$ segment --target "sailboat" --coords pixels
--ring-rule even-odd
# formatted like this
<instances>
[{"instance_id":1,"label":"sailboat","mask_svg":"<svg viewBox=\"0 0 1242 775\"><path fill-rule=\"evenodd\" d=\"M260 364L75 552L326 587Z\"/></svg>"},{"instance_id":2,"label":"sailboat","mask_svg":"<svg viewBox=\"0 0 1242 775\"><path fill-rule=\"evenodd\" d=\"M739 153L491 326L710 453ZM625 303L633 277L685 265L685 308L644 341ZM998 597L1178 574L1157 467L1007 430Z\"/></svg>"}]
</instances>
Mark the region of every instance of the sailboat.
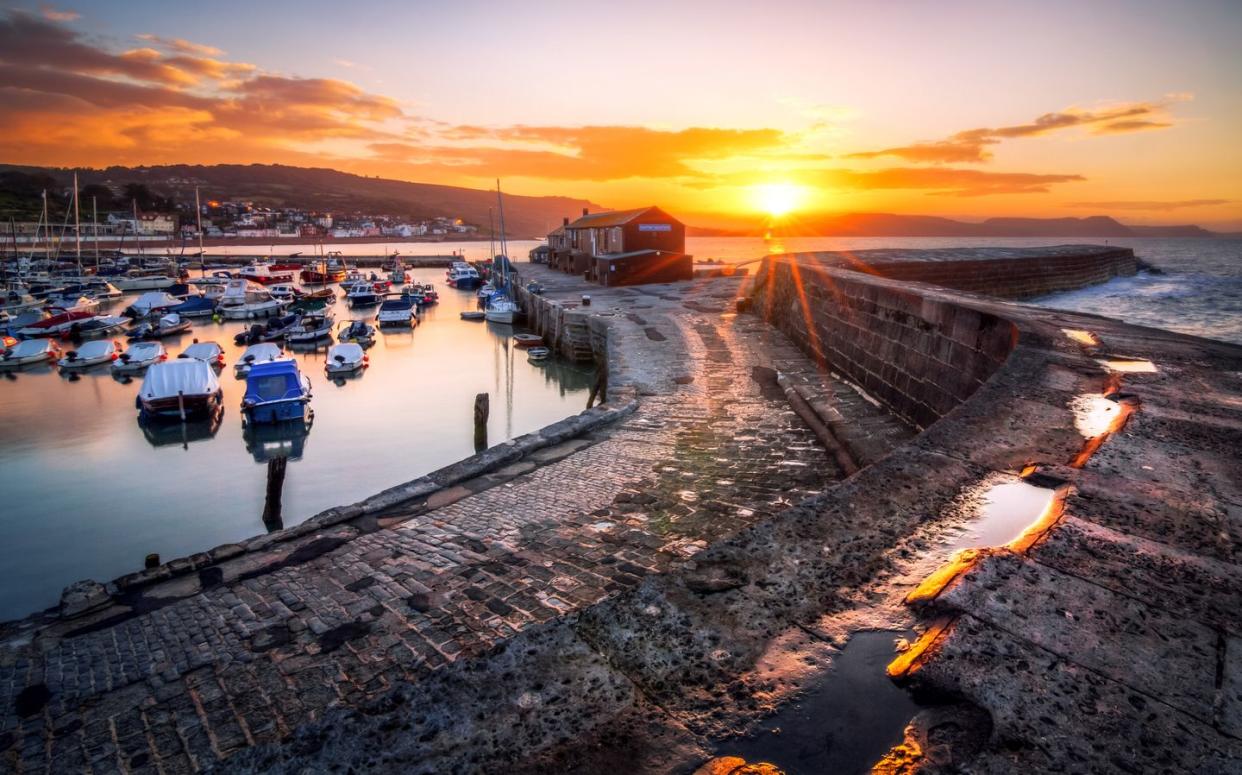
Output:
<instances>
[{"instance_id":1,"label":"sailboat","mask_svg":"<svg viewBox=\"0 0 1242 775\"><path fill-rule=\"evenodd\" d=\"M484 314L487 321L511 325L521 310L509 295L509 275L503 206L499 180L497 180L497 192L500 232L500 254L494 257L494 266L500 270L492 280L496 288L496 292L489 296Z\"/></svg>"}]
</instances>

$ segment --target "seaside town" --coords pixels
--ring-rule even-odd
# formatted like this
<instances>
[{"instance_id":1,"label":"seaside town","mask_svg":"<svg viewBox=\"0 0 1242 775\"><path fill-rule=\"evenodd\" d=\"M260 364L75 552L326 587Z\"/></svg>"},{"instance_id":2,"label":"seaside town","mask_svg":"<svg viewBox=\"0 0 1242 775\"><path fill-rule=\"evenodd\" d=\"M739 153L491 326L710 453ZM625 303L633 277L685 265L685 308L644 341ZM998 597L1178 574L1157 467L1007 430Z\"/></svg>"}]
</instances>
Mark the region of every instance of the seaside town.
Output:
<instances>
[{"instance_id":1,"label":"seaside town","mask_svg":"<svg viewBox=\"0 0 1242 775\"><path fill-rule=\"evenodd\" d=\"M958 773L1242 773L1242 173L1237 4L809 2L593 5L353 3L347 11L223 1L206 9L148 2L14 3L0 20L0 622L0 774L349 774L954 775ZM981 67L981 40L1005 48Z\"/></svg>"}]
</instances>

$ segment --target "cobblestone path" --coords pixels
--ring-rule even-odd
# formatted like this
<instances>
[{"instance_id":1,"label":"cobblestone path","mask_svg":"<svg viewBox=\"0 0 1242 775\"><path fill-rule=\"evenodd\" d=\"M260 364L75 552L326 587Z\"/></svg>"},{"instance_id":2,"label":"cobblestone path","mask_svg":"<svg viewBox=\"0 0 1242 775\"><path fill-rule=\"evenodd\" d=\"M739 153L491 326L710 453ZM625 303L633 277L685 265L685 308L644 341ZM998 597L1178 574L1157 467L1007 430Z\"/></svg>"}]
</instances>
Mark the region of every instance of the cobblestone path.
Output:
<instances>
[{"instance_id":1,"label":"cobblestone path","mask_svg":"<svg viewBox=\"0 0 1242 775\"><path fill-rule=\"evenodd\" d=\"M413 681L463 655L478 653L523 630L631 587L647 574L675 567L712 542L823 489L841 476L831 458L790 408L775 380L777 371L823 387L825 379L786 339L752 316L735 316L720 306L736 286L720 281L679 295L641 297L610 331L610 362L641 387L640 408L618 425L593 433L590 446L439 508L398 510L385 514L377 530L341 525L287 546L242 572L200 571L199 576L157 587L129 609L118 606L83 620L6 625L0 632L0 770L16 772L192 772L208 767L243 748L279 739L334 704L356 705L404 681ZM865 404L842 403L888 429L892 438L905 438L899 426Z\"/></svg>"}]
</instances>

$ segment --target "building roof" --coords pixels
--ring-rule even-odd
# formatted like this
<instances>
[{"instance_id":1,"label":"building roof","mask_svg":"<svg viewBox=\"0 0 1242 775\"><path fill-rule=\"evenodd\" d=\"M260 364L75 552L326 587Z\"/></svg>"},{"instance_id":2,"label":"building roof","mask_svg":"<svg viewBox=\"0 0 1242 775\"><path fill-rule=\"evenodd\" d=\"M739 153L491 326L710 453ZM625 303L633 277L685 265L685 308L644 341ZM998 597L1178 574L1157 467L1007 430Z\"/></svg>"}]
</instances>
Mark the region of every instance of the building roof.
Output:
<instances>
[{"instance_id":1,"label":"building roof","mask_svg":"<svg viewBox=\"0 0 1242 775\"><path fill-rule=\"evenodd\" d=\"M617 226L625 224L640 216L655 210L666 216L656 205L631 210L607 211L585 215L572 222L565 228L570 229L592 228Z\"/></svg>"}]
</instances>

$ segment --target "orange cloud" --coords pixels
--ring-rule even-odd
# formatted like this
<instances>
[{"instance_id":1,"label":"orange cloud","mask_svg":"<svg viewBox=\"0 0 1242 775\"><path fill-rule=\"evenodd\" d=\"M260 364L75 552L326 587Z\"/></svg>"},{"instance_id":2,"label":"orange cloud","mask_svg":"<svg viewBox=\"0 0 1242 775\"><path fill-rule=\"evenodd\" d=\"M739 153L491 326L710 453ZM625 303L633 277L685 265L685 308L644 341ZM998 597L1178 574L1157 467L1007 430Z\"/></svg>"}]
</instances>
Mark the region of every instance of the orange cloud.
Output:
<instances>
[{"instance_id":1,"label":"orange cloud","mask_svg":"<svg viewBox=\"0 0 1242 775\"><path fill-rule=\"evenodd\" d=\"M40 6L40 11L43 18L53 21L64 22L77 20L81 16L78 12L70 10L59 10L48 4L44 4Z\"/></svg>"},{"instance_id":2,"label":"orange cloud","mask_svg":"<svg viewBox=\"0 0 1242 775\"><path fill-rule=\"evenodd\" d=\"M1077 174L1043 174L1008 172L993 172L970 169L940 167L894 168L864 171L844 169L826 170L823 174L823 182L832 186L867 190L884 189L907 190L926 190L932 193L957 196L976 196L1004 194L1046 193L1050 184L1081 181L1086 179Z\"/></svg>"},{"instance_id":3,"label":"orange cloud","mask_svg":"<svg viewBox=\"0 0 1242 775\"><path fill-rule=\"evenodd\" d=\"M1004 140L1042 135L1078 127L1089 127L1093 134L1107 134L1167 128L1173 124L1168 121L1153 120L1165 113L1168 104L1142 102L1121 105L1093 112L1074 109L1041 115L1030 123L994 128L977 128L959 132L943 140L848 154L847 158L871 159L886 156L892 156L918 163L964 163L986 162L994 156L988 148Z\"/></svg>"},{"instance_id":4,"label":"orange cloud","mask_svg":"<svg viewBox=\"0 0 1242 775\"><path fill-rule=\"evenodd\" d=\"M169 38L150 34L145 33L134 36L140 39L155 44L168 51L195 56L206 57L221 57L225 52L217 47L193 42L180 38Z\"/></svg>"}]
</instances>

